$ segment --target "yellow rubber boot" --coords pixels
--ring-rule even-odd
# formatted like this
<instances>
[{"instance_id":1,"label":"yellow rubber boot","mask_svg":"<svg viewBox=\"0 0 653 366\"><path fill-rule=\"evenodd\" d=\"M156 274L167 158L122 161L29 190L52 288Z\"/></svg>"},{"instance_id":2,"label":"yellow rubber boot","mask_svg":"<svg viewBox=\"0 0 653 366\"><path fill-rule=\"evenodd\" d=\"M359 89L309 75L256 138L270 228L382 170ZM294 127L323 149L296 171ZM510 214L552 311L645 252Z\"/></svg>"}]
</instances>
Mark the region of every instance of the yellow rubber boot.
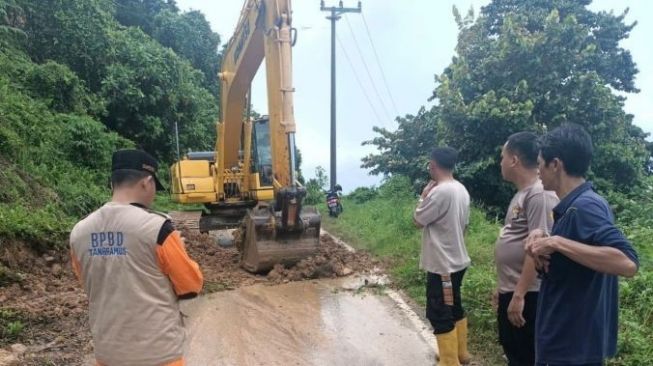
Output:
<instances>
[{"instance_id":1,"label":"yellow rubber boot","mask_svg":"<svg viewBox=\"0 0 653 366\"><path fill-rule=\"evenodd\" d=\"M441 334L436 335L439 353L439 362L436 364L439 366L460 366L458 358L458 350L457 333L455 329L447 333Z\"/></svg>"},{"instance_id":2,"label":"yellow rubber boot","mask_svg":"<svg viewBox=\"0 0 653 366\"><path fill-rule=\"evenodd\" d=\"M459 362L464 365L471 363L471 356L468 351L467 346L468 329L468 325L467 318L463 318L463 319L457 322L455 326L455 330L457 334L458 345L457 352Z\"/></svg>"}]
</instances>

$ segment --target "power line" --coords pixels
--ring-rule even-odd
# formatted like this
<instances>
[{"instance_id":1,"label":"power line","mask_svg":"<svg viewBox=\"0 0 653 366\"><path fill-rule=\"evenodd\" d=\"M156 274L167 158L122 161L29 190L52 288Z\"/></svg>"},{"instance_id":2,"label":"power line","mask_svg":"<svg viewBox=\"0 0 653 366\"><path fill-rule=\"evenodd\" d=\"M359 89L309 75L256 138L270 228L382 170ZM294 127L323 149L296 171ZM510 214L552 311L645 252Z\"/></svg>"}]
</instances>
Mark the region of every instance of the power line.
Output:
<instances>
[{"instance_id":1,"label":"power line","mask_svg":"<svg viewBox=\"0 0 653 366\"><path fill-rule=\"evenodd\" d=\"M336 38L341 49L352 70L353 73L367 101L370 108L373 112L380 126L383 125L382 120L379 115L363 85L358 75L350 58L339 37Z\"/></svg>"},{"instance_id":2,"label":"power line","mask_svg":"<svg viewBox=\"0 0 653 366\"><path fill-rule=\"evenodd\" d=\"M396 114L399 115L398 109L397 109L395 101L391 92L379 57L375 46L372 39L364 14L361 13L364 25L371 45L379 68L381 72L382 78L387 92L389 96L393 106Z\"/></svg>"},{"instance_id":3,"label":"power line","mask_svg":"<svg viewBox=\"0 0 653 366\"><path fill-rule=\"evenodd\" d=\"M352 27L347 17L345 15L346 22L351 32L356 48L361 59L368 76L370 79L372 86L379 101L387 117L392 120L391 114L388 111L385 105L375 84L374 83L374 79L371 74L368 66L363 56Z\"/></svg>"}]
</instances>

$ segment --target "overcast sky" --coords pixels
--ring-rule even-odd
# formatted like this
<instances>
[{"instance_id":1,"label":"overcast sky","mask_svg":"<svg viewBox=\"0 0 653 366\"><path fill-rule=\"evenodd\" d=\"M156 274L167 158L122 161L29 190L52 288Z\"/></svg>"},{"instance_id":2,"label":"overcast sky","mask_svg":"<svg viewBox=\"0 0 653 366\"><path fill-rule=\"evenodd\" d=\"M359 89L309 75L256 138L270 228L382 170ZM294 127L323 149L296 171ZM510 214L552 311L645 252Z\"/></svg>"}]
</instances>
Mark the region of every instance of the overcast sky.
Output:
<instances>
[{"instance_id":1,"label":"overcast sky","mask_svg":"<svg viewBox=\"0 0 653 366\"><path fill-rule=\"evenodd\" d=\"M477 13L489 0L363 0L363 14L348 14L337 23L337 89L337 111L338 181L347 193L356 187L378 184L380 177L369 176L366 170L360 168L360 158L373 152L373 147L361 146L361 142L374 138L373 125L395 130L394 118L398 115L415 114L421 106L430 104L427 100L435 87L434 75L441 73L451 60L457 40L457 29L452 13L452 5L456 5L464 15L471 5ZM328 13L320 12L320 0L293 0L293 26L298 29L298 41L293 50L293 74L296 91L294 108L297 125L297 142L303 156L304 176L312 177L317 165L329 170L330 76L330 22L324 18ZM653 131L653 49L650 38L653 33L653 2L646 0L595 0L590 7L594 10L614 10L617 14L630 7L626 22L638 21L630 37L621 44L630 50L640 71L636 78L636 85L642 92L627 96L626 111L635 115L635 123L649 133ZM201 10L225 44L232 36L243 2L238 0L176 0L182 10ZM264 72L259 71L253 85L253 103L255 110L263 114L267 112ZM354 7L358 4L356 0L343 0L345 7ZM326 6L337 5L338 0L325 0ZM372 42L380 58L380 68L373 50ZM368 38L365 21L369 29L372 41ZM388 83L383 82L382 69Z\"/></svg>"}]
</instances>

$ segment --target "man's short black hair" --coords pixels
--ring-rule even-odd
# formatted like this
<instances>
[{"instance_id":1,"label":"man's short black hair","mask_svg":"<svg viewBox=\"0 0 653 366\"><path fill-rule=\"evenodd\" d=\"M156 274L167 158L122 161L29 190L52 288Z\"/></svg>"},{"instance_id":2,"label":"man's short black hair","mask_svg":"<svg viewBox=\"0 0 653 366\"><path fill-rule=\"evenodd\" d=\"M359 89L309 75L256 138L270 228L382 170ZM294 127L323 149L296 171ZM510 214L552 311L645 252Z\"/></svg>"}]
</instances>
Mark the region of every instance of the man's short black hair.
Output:
<instances>
[{"instance_id":1,"label":"man's short black hair","mask_svg":"<svg viewBox=\"0 0 653 366\"><path fill-rule=\"evenodd\" d=\"M538 137L534 132L523 131L513 134L507 138L506 149L511 153L518 156L522 164L525 168L532 169L537 168L537 160L539 152L538 145Z\"/></svg>"},{"instance_id":2,"label":"man's short black hair","mask_svg":"<svg viewBox=\"0 0 653 366\"><path fill-rule=\"evenodd\" d=\"M560 159L564 164L564 169L568 175L576 177L584 177L589 169L593 153L592 141L590 136L582 126L570 123L564 124L543 136L540 140L540 152L544 161L547 165L555 158Z\"/></svg>"},{"instance_id":3,"label":"man's short black hair","mask_svg":"<svg viewBox=\"0 0 653 366\"><path fill-rule=\"evenodd\" d=\"M139 181L151 175L151 174L145 171L140 170L128 169L117 169L112 172L111 177L111 184L113 188L116 188L124 186L131 186L135 184Z\"/></svg>"},{"instance_id":4,"label":"man's short black hair","mask_svg":"<svg viewBox=\"0 0 653 366\"><path fill-rule=\"evenodd\" d=\"M453 148L449 147L437 147L432 150L430 155L430 159L436 162L438 166L446 170L452 171L454 168L458 158L458 151Z\"/></svg>"}]
</instances>

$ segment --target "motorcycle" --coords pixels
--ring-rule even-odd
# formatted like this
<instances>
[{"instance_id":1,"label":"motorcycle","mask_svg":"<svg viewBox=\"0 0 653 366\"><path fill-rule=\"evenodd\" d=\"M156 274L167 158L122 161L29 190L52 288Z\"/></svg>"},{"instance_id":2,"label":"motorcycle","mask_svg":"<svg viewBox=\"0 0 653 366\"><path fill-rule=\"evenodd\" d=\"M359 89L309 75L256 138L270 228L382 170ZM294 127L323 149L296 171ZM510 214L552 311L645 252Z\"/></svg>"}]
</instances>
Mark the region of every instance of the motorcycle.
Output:
<instances>
[{"instance_id":1,"label":"motorcycle","mask_svg":"<svg viewBox=\"0 0 653 366\"><path fill-rule=\"evenodd\" d=\"M341 203L341 196L342 188L340 185L336 185L333 189L326 192L326 202L330 217L336 217L343 212L343 207Z\"/></svg>"}]
</instances>

